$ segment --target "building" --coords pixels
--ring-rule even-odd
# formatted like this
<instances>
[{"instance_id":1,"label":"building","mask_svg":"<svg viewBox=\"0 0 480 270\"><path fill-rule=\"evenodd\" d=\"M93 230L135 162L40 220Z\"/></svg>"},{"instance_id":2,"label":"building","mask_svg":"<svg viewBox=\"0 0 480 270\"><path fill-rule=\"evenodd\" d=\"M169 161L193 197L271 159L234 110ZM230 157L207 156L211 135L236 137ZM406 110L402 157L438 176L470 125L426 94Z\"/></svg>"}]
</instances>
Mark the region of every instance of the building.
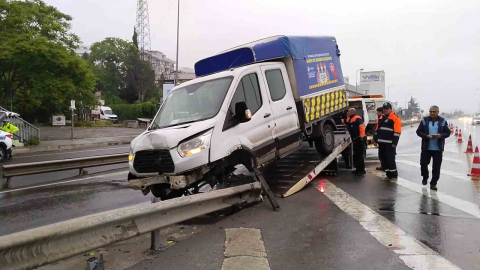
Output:
<instances>
[{"instance_id":1,"label":"building","mask_svg":"<svg viewBox=\"0 0 480 270\"><path fill-rule=\"evenodd\" d=\"M196 78L195 72L194 70L190 68L180 67L178 71L178 74L174 71L169 74L164 74L164 78L167 80L173 80L177 79L178 83L182 83Z\"/></svg>"},{"instance_id":2,"label":"building","mask_svg":"<svg viewBox=\"0 0 480 270\"><path fill-rule=\"evenodd\" d=\"M382 71L371 71L361 72L360 75L360 81L359 88L360 88L365 91L363 94L370 95L383 95L385 98L385 73L382 69Z\"/></svg>"},{"instance_id":3,"label":"building","mask_svg":"<svg viewBox=\"0 0 480 270\"><path fill-rule=\"evenodd\" d=\"M160 80L162 74L169 74L175 71L175 61L168 58L167 58L165 54L159 51L152 50L147 52L149 54L152 67L155 72L155 74L156 80Z\"/></svg>"},{"instance_id":4,"label":"building","mask_svg":"<svg viewBox=\"0 0 480 270\"><path fill-rule=\"evenodd\" d=\"M76 50L75 48L75 53L80 57L82 57L85 52L89 54L90 54L91 50L90 52L90 46L86 45L79 45L79 46Z\"/></svg>"}]
</instances>

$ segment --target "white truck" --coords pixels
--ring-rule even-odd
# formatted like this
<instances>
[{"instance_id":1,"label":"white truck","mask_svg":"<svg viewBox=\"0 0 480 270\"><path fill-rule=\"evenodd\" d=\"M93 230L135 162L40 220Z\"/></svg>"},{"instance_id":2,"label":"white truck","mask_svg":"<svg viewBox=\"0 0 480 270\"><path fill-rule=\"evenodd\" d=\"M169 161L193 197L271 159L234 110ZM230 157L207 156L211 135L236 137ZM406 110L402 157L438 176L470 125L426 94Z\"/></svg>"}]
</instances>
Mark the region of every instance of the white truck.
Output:
<instances>
[{"instance_id":1,"label":"white truck","mask_svg":"<svg viewBox=\"0 0 480 270\"><path fill-rule=\"evenodd\" d=\"M141 187L144 194L152 193L163 200L199 192L200 188L208 184L212 187L225 181L225 176L233 173L242 165L251 171L291 154L301 147L303 140L307 141L321 153L330 154L335 146L334 132L338 130L348 104L339 57L340 53L335 38L330 36L310 36L306 37L276 36L236 47L195 63L196 79L175 87L167 97L147 130L132 141L129 156L129 180L131 185Z\"/></svg>"},{"instance_id":2,"label":"white truck","mask_svg":"<svg viewBox=\"0 0 480 270\"><path fill-rule=\"evenodd\" d=\"M363 120L366 127L366 138L367 136L366 144L367 148L373 148L373 138L375 131L376 127L377 115L377 108L381 108L385 102L390 102L381 95L364 95L362 96L352 96L349 100L349 107L357 109L357 114L362 117Z\"/></svg>"},{"instance_id":3,"label":"white truck","mask_svg":"<svg viewBox=\"0 0 480 270\"><path fill-rule=\"evenodd\" d=\"M100 119L103 120L108 120L114 122L112 123L116 123L118 120L118 116L115 114L113 112L111 108L106 106L100 106Z\"/></svg>"}]
</instances>

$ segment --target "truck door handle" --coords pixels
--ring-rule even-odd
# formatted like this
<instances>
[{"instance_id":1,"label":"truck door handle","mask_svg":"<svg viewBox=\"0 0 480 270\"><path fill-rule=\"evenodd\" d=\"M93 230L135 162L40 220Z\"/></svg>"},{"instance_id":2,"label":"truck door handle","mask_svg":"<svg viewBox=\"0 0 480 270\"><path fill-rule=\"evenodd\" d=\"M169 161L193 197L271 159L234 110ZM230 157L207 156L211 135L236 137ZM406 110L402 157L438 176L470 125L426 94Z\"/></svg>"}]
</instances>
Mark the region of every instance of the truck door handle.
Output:
<instances>
[{"instance_id":1,"label":"truck door handle","mask_svg":"<svg viewBox=\"0 0 480 270\"><path fill-rule=\"evenodd\" d=\"M285 109L287 110L291 110L292 108L292 106L289 106Z\"/></svg>"},{"instance_id":2,"label":"truck door handle","mask_svg":"<svg viewBox=\"0 0 480 270\"><path fill-rule=\"evenodd\" d=\"M267 118L271 116L271 114L270 113L266 113L264 116L264 118Z\"/></svg>"}]
</instances>

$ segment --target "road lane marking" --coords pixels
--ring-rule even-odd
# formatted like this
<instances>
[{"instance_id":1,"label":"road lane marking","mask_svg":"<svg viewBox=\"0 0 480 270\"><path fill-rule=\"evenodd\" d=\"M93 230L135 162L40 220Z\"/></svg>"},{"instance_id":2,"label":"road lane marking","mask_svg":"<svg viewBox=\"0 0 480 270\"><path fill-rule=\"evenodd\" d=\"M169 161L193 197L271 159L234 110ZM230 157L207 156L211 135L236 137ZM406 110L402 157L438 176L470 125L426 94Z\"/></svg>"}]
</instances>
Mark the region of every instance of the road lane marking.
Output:
<instances>
[{"instance_id":1,"label":"road lane marking","mask_svg":"<svg viewBox=\"0 0 480 270\"><path fill-rule=\"evenodd\" d=\"M113 173L109 174L106 174L94 176L83 178L65 181L47 184L34 186L30 187L20 188L10 190L0 191L0 194L7 193L9 193L21 191L38 188L63 184L81 181L93 179L98 178L108 177L120 175L124 174L128 174L128 171L122 171L120 172Z\"/></svg>"},{"instance_id":2,"label":"road lane marking","mask_svg":"<svg viewBox=\"0 0 480 270\"><path fill-rule=\"evenodd\" d=\"M435 191L428 189L424 186L399 177L396 184L404 187L418 193L437 201L441 202L459 210L469 214L477 218L480 218L480 209L478 205L474 203L464 200L458 198L439 191ZM384 177L385 175L384 173L377 171L368 171L372 174L378 177Z\"/></svg>"},{"instance_id":3,"label":"road lane marking","mask_svg":"<svg viewBox=\"0 0 480 270\"><path fill-rule=\"evenodd\" d=\"M461 174L459 173L441 169L441 174L442 174L450 176L463 180L467 181L471 181L471 178L466 175L466 172L465 174ZM416 168L421 168L421 166L419 163L406 160L396 160L397 163L399 163L411 166L418 167ZM431 163L429 166L429 169L431 172L432 168Z\"/></svg>"},{"instance_id":4,"label":"road lane marking","mask_svg":"<svg viewBox=\"0 0 480 270\"><path fill-rule=\"evenodd\" d=\"M446 157L441 158L445 161L447 161L459 164L466 164L466 163L458 159L446 158L448 157ZM396 155L397 159L399 157L411 157L411 156L420 158L420 154L399 154L401 155Z\"/></svg>"},{"instance_id":5,"label":"road lane marking","mask_svg":"<svg viewBox=\"0 0 480 270\"><path fill-rule=\"evenodd\" d=\"M265 270L270 270L270 268L266 252L263 241L261 239L261 232L259 229L247 228L233 228L229 229L225 229L226 236L225 245L225 250L224 254L225 258L222 266L222 270L248 270L252 269Z\"/></svg>"},{"instance_id":6,"label":"road lane marking","mask_svg":"<svg viewBox=\"0 0 480 270\"><path fill-rule=\"evenodd\" d=\"M417 270L428 269L443 269L454 270L461 269L449 261L430 248L406 233L406 232L353 197L327 180L314 180L312 183L318 190L323 189L326 196L342 210L356 221L366 230L382 244L387 248L399 255L399 257L409 268Z\"/></svg>"},{"instance_id":7,"label":"road lane marking","mask_svg":"<svg viewBox=\"0 0 480 270\"><path fill-rule=\"evenodd\" d=\"M128 145L123 147L109 148L105 148L88 150L80 151L61 152L56 153L40 154L33 155L29 155L17 154L18 158L24 158L37 157L44 156L57 155L66 154L79 153L90 152L106 150L112 150L129 148L130 146ZM124 152L127 153L129 152Z\"/></svg>"}]
</instances>

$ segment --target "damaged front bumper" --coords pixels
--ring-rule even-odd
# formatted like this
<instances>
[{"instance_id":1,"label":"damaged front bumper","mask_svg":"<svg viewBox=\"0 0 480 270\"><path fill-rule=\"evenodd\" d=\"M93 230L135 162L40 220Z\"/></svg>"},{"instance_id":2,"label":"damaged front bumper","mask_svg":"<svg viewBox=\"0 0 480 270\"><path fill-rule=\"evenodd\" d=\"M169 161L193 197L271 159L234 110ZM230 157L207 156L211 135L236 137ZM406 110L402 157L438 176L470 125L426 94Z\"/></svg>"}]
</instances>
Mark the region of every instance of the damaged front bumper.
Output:
<instances>
[{"instance_id":1,"label":"damaged front bumper","mask_svg":"<svg viewBox=\"0 0 480 270\"><path fill-rule=\"evenodd\" d=\"M188 187L194 183L204 178L204 175L210 171L210 168L207 164L198 168L180 175L161 175L144 178L133 179L129 180L130 187L137 190L147 190L148 194L148 187L152 185L159 184L170 184L170 189L183 189Z\"/></svg>"}]
</instances>

